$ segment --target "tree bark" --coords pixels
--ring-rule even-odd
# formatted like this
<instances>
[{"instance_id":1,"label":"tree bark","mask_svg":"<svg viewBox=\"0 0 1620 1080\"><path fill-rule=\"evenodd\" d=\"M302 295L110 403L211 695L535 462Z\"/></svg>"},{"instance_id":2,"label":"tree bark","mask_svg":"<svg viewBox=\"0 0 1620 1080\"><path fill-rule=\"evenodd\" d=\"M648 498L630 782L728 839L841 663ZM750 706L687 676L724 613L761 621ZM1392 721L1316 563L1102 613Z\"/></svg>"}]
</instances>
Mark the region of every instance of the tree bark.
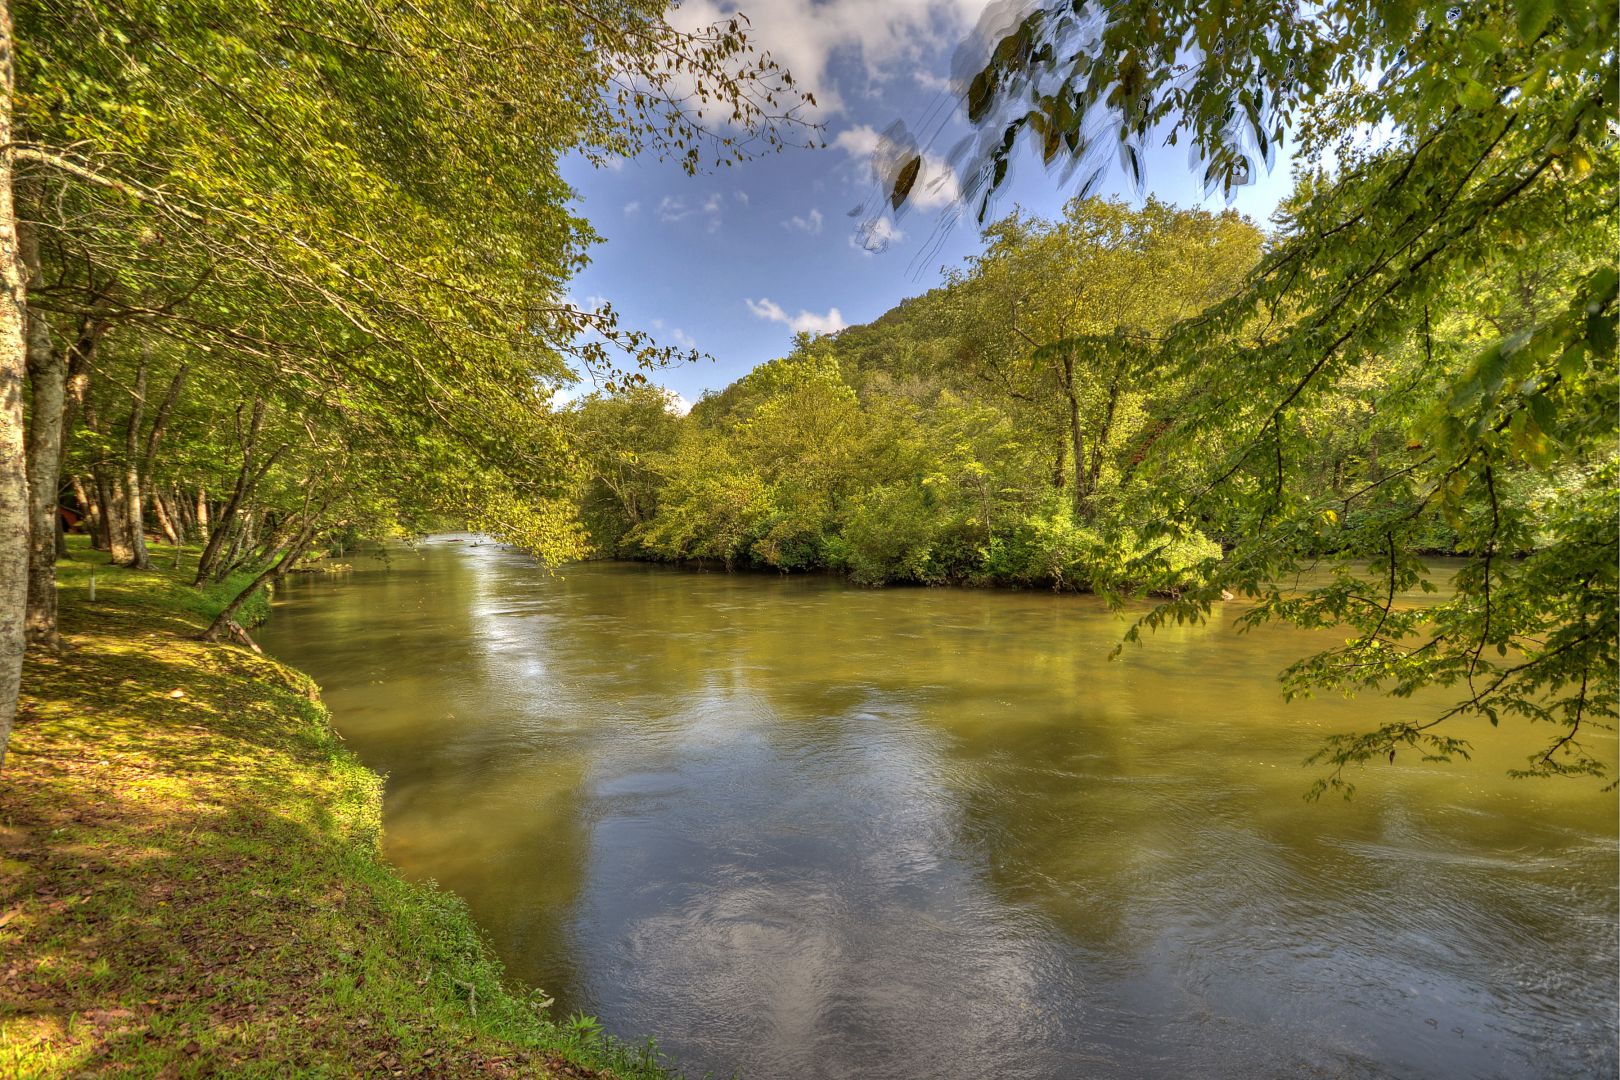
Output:
<instances>
[{"instance_id":1,"label":"tree bark","mask_svg":"<svg viewBox=\"0 0 1620 1080\"><path fill-rule=\"evenodd\" d=\"M192 504L178 485L171 487L168 493L168 501L171 517L176 525L183 542L189 542L197 536L197 525Z\"/></svg>"},{"instance_id":2,"label":"tree bark","mask_svg":"<svg viewBox=\"0 0 1620 1080\"><path fill-rule=\"evenodd\" d=\"M178 546L181 542L180 534L174 517L169 509L165 495L161 490L154 489L151 493L151 505L159 528L166 542L173 546Z\"/></svg>"},{"instance_id":3,"label":"tree bark","mask_svg":"<svg viewBox=\"0 0 1620 1080\"><path fill-rule=\"evenodd\" d=\"M12 109L15 93L15 53L9 0L0 0L0 148L0 213L0 769L3 765L16 712L26 640L25 626L29 557L28 483L24 437L24 381L27 371L26 318L26 276L20 255L13 192Z\"/></svg>"},{"instance_id":4,"label":"tree bark","mask_svg":"<svg viewBox=\"0 0 1620 1080\"><path fill-rule=\"evenodd\" d=\"M145 542L144 502L142 492L140 436L144 422L145 400L150 367L149 348L143 346L132 391L132 403L126 431L123 479L123 489L129 558L127 565L131 568L144 570L152 568Z\"/></svg>"},{"instance_id":5,"label":"tree bark","mask_svg":"<svg viewBox=\"0 0 1620 1080\"><path fill-rule=\"evenodd\" d=\"M1074 518L1078 522L1085 513L1089 494L1085 484L1086 464L1084 441L1079 401L1074 379L1074 360L1072 355L1065 355L1062 364L1064 391L1067 402L1073 473L1073 486L1070 494Z\"/></svg>"},{"instance_id":6,"label":"tree bark","mask_svg":"<svg viewBox=\"0 0 1620 1080\"><path fill-rule=\"evenodd\" d=\"M190 363L182 363L173 376L147 436L140 469L141 480L151 491L152 506L159 525L169 543L179 545L180 537L173 515L166 504L162 493L153 483L152 479L157 452L184 387Z\"/></svg>"},{"instance_id":7,"label":"tree bark","mask_svg":"<svg viewBox=\"0 0 1620 1080\"><path fill-rule=\"evenodd\" d=\"M28 644L59 652L62 643L58 632L56 574L60 464L66 384L66 363L61 353L53 347L49 325L41 312L31 312L26 319L27 363L32 397L28 431L29 535L28 591L25 627ZM19 226L20 251L31 283L42 282L43 274L33 229Z\"/></svg>"},{"instance_id":8,"label":"tree bark","mask_svg":"<svg viewBox=\"0 0 1620 1080\"><path fill-rule=\"evenodd\" d=\"M194 513L194 523L196 530L196 534L199 539L205 539L210 533L210 521L209 506L205 487L199 486L197 490Z\"/></svg>"},{"instance_id":9,"label":"tree bark","mask_svg":"<svg viewBox=\"0 0 1620 1080\"><path fill-rule=\"evenodd\" d=\"M232 494L220 512L201 556L193 585L201 585L216 571L227 540L233 539L237 514L262 472L266 471L280 451L264 464L263 470L256 472L255 467L258 438L262 430L267 407L262 398L254 401L252 413L247 432L239 436L243 451L243 461Z\"/></svg>"},{"instance_id":10,"label":"tree bark","mask_svg":"<svg viewBox=\"0 0 1620 1080\"><path fill-rule=\"evenodd\" d=\"M213 574L213 580L217 582L222 581L241 565L243 549L254 517L253 510L239 511L233 527L230 542L223 557L219 559Z\"/></svg>"},{"instance_id":11,"label":"tree bark","mask_svg":"<svg viewBox=\"0 0 1620 1080\"><path fill-rule=\"evenodd\" d=\"M105 548L109 553L109 562L121 566L130 566L133 556L128 543L129 529L126 521L127 501L117 474L107 463L98 463L91 469L95 481L97 500L101 510L101 527Z\"/></svg>"},{"instance_id":12,"label":"tree bark","mask_svg":"<svg viewBox=\"0 0 1620 1080\"><path fill-rule=\"evenodd\" d=\"M65 389L58 444L57 479L59 489L61 475L66 469L69 443L89 386L89 366L96 346L108 325L105 319L88 316L81 320L78 335L66 354ZM89 496L78 476L72 476L72 486L84 517L84 530L92 536L92 547L103 548L100 509ZM56 530L56 552L59 561L68 557L64 532L58 519Z\"/></svg>"},{"instance_id":13,"label":"tree bark","mask_svg":"<svg viewBox=\"0 0 1620 1080\"><path fill-rule=\"evenodd\" d=\"M77 474L70 474L70 482L76 498L84 514L83 522L85 530L92 537L92 546L99 545L101 532L100 510L95 498L86 487L82 478Z\"/></svg>"},{"instance_id":14,"label":"tree bark","mask_svg":"<svg viewBox=\"0 0 1620 1080\"><path fill-rule=\"evenodd\" d=\"M206 641L217 641L230 634L235 626L235 615L251 596L267 582L280 579L302 555L314 538L317 528L316 521L310 521L286 548L280 559L265 568L243 589L232 600L217 616L200 637Z\"/></svg>"},{"instance_id":15,"label":"tree bark","mask_svg":"<svg viewBox=\"0 0 1620 1080\"><path fill-rule=\"evenodd\" d=\"M90 382L90 365L95 351L109 324L106 319L87 315L80 323L78 333L67 354L62 427L63 435L59 451L59 472L65 468L69 441L80 411L84 407Z\"/></svg>"},{"instance_id":16,"label":"tree bark","mask_svg":"<svg viewBox=\"0 0 1620 1080\"><path fill-rule=\"evenodd\" d=\"M1088 485L1090 493L1095 494L1100 485L1101 473L1104 463L1104 453L1111 435L1121 389L1121 381L1117 371L1110 383L1109 394L1101 427L1094 440Z\"/></svg>"}]
</instances>

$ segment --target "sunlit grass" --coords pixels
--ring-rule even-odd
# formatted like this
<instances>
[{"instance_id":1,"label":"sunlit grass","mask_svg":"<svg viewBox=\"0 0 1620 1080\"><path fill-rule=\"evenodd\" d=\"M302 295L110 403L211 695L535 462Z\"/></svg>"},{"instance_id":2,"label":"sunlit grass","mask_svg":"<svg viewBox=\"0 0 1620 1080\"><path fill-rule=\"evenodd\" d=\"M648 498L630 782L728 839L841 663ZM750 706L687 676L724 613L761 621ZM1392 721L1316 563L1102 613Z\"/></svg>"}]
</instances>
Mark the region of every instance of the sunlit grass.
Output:
<instances>
[{"instance_id":1,"label":"sunlit grass","mask_svg":"<svg viewBox=\"0 0 1620 1080\"><path fill-rule=\"evenodd\" d=\"M194 636L240 582L194 591L185 580L196 553L153 552L159 569L133 573L97 563L99 556L77 545L61 573L62 623L70 653L29 658L16 734L0 782L0 1075L328 1076L377 1075L588 1075L601 1068L623 1077L662 1076L654 1051L628 1048L601 1035L598 1025L548 1016L540 993L509 986L458 898L405 881L380 858L381 779L341 747L309 678L241 648L200 643Z\"/></svg>"}]
</instances>

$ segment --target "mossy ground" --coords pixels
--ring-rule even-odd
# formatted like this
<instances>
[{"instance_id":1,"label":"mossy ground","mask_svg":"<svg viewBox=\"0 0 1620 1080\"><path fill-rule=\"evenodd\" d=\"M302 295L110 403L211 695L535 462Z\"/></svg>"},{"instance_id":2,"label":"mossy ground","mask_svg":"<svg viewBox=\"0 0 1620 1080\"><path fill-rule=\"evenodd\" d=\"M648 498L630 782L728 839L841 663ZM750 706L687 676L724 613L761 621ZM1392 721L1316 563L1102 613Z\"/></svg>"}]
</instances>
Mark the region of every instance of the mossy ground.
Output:
<instances>
[{"instance_id":1,"label":"mossy ground","mask_svg":"<svg viewBox=\"0 0 1620 1080\"><path fill-rule=\"evenodd\" d=\"M459 901L446 893L406 882L379 856L381 780L342 747L308 677L237 646L204 644L194 638L227 593L194 591L161 551L162 570L132 572L106 566L99 554L77 545L61 573L62 627L71 651L28 659L18 721L0 784L0 1076L278 1076L660 1076L655 1054L602 1038L591 1021L553 1021L536 994L509 987ZM91 565L95 565L97 601L87 600Z\"/></svg>"}]
</instances>

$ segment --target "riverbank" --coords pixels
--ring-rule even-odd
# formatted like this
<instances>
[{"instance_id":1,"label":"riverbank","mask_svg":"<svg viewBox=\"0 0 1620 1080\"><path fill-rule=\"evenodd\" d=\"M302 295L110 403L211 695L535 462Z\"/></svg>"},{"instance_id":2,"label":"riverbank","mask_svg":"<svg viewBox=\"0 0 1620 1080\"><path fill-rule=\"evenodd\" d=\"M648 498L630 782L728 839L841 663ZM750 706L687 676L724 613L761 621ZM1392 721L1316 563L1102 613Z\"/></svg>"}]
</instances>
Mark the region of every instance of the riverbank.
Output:
<instances>
[{"instance_id":1,"label":"riverbank","mask_svg":"<svg viewBox=\"0 0 1620 1080\"><path fill-rule=\"evenodd\" d=\"M63 657L30 656L14 739L0 781L0 1076L162 1075L663 1076L652 1055L602 1038L592 1021L552 1019L539 992L509 987L462 904L448 893L406 882L380 855L382 780L342 747L310 678L242 648L194 640L227 592L199 594L172 568L137 573L95 564L96 602L89 602L89 574L100 555L78 548L61 573L62 628L72 651Z\"/></svg>"}]
</instances>

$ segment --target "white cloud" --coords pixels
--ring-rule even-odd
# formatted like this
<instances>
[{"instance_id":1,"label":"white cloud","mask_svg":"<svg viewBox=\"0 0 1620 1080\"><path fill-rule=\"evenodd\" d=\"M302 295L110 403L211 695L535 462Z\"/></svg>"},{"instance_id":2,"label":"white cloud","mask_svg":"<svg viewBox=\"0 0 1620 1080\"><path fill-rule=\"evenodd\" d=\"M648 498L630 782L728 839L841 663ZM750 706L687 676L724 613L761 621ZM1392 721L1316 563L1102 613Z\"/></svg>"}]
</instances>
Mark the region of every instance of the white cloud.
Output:
<instances>
[{"instance_id":1,"label":"white cloud","mask_svg":"<svg viewBox=\"0 0 1620 1080\"><path fill-rule=\"evenodd\" d=\"M823 227L823 216L818 209L812 208L805 216L796 215L783 222L784 227L813 235L819 234Z\"/></svg>"},{"instance_id":2,"label":"white cloud","mask_svg":"<svg viewBox=\"0 0 1620 1080\"><path fill-rule=\"evenodd\" d=\"M708 194L701 202L689 202L683 197L666 195L660 201L658 208L659 221L668 224L674 224L694 218L702 218L706 231L713 233L720 229L724 221L725 199L719 192Z\"/></svg>"},{"instance_id":3,"label":"white cloud","mask_svg":"<svg viewBox=\"0 0 1620 1080\"><path fill-rule=\"evenodd\" d=\"M677 392L665 388L666 402L666 409L671 413L677 416L686 416L692 410L692 403Z\"/></svg>"},{"instance_id":4,"label":"white cloud","mask_svg":"<svg viewBox=\"0 0 1620 1080\"><path fill-rule=\"evenodd\" d=\"M859 125L841 130L832 143L832 147L843 151L858 160L868 160L879 146L882 137L871 125Z\"/></svg>"},{"instance_id":5,"label":"white cloud","mask_svg":"<svg viewBox=\"0 0 1620 1080\"><path fill-rule=\"evenodd\" d=\"M696 341L680 327L675 327L670 332L670 339L681 348L690 350L696 349L697 345Z\"/></svg>"},{"instance_id":6,"label":"white cloud","mask_svg":"<svg viewBox=\"0 0 1620 1080\"><path fill-rule=\"evenodd\" d=\"M642 205L639 200L634 200L625 204L623 208L624 215L629 216L635 216L639 214Z\"/></svg>"},{"instance_id":7,"label":"white cloud","mask_svg":"<svg viewBox=\"0 0 1620 1080\"><path fill-rule=\"evenodd\" d=\"M751 42L792 73L798 85L816 94L822 116L843 112L843 98L829 71L835 56L858 64L860 73L871 83L881 83L898 74L907 73L947 52L962 40L986 6L984 0L818 0L749 0L745 7L751 23ZM668 13L672 23L686 30L732 17L736 6L731 0L688 0Z\"/></svg>"},{"instance_id":8,"label":"white cloud","mask_svg":"<svg viewBox=\"0 0 1620 1080\"><path fill-rule=\"evenodd\" d=\"M864 222L857 226L849 238L849 246L875 254L886 250L889 245L903 240L904 234L889 218L879 217Z\"/></svg>"},{"instance_id":9,"label":"white cloud","mask_svg":"<svg viewBox=\"0 0 1620 1080\"><path fill-rule=\"evenodd\" d=\"M778 304L768 298L757 300L744 298L749 310L757 317L789 326L795 333L830 334L843 329L848 325L836 307L830 308L824 315L801 309L796 315L790 315Z\"/></svg>"},{"instance_id":10,"label":"white cloud","mask_svg":"<svg viewBox=\"0 0 1620 1080\"><path fill-rule=\"evenodd\" d=\"M658 209L659 220L665 223L674 223L679 222L691 216L695 211L688 207L684 199L666 195L661 199Z\"/></svg>"}]
</instances>

